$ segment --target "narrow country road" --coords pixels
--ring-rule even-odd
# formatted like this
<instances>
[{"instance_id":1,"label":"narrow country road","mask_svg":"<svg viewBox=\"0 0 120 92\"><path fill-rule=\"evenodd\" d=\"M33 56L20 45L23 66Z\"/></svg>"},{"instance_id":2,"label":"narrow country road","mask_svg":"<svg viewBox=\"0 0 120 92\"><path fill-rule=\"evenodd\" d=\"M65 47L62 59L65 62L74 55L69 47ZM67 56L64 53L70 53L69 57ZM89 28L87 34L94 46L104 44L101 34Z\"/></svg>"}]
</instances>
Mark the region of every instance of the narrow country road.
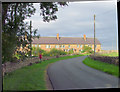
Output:
<instances>
[{"instance_id":1,"label":"narrow country road","mask_svg":"<svg viewBox=\"0 0 120 92\"><path fill-rule=\"evenodd\" d=\"M83 64L82 62L86 57L87 56L84 56L80 57L64 60L59 61L55 63L48 67L48 68L47 72L53 88L55 90L59 90L76 89L86 89L103 88L118 88L118 78L117 78L113 76L102 72L89 67Z\"/></svg>"}]
</instances>

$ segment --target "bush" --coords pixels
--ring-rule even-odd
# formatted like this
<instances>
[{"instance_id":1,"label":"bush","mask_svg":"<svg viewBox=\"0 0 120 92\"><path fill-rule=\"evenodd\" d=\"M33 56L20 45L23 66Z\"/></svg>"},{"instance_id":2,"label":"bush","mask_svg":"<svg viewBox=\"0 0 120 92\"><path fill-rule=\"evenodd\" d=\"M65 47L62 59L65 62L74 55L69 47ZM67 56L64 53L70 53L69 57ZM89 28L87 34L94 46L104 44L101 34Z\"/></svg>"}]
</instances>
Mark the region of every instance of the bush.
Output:
<instances>
[{"instance_id":1,"label":"bush","mask_svg":"<svg viewBox=\"0 0 120 92\"><path fill-rule=\"evenodd\" d=\"M59 50L54 48L49 51L49 52L44 50L40 48L38 48L32 47L32 55L34 56L38 56L40 52L41 52L43 56L53 56L62 55L66 55L68 53L62 50Z\"/></svg>"},{"instance_id":2,"label":"bush","mask_svg":"<svg viewBox=\"0 0 120 92\"><path fill-rule=\"evenodd\" d=\"M93 53L93 51L91 47L85 46L81 49L84 50L80 52L82 53Z\"/></svg>"},{"instance_id":3,"label":"bush","mask_svg":"<svg viewBox=\"0 0 120 92\"><path fill-rule=\"evenodd\" d=\"M68 53L61 50L58 50L54 48L50 50L49 54L52 56L62 55L66 55Z\"/></svg>"},{"instance_id":4,"label":"bush","mask_svg":"<svg viewBox=\"0 0 120 92\"><path fill-rule=\"evenodd\" d=\"M50 56L50 53L45 51L45 52L42 53L43 56Z\"/></svg>"},{"instance_id":5,"label":"bush","mask_svg":"<svg viewBox=\"0 0 120 92\"><path fill-rule=\"evenodd\" d=\"M50 53L50 55L54 56L59 55L59 53L57 49L53 48L54 49L51 49L49 53Z\"/></svg>"},{"instance_id":6,"label":"bush","mask_svg":"<svg viewBox=\"0 0 120 92\"><path fill-rule=\"evenodd\" d=\"M62 50L58 50L58 53L61 55L66 55L68 53Z\"/></svg>"},{"instance_id":7,"label":"bush","mask_svg":"<svg viewBox=\"0 0 120 92\"><path fill-rule=\"evenodd\" d=\"M36 48L37 47L32 47L32 55L34 56L38 56L41 52L43 56L47 56L46 55L48 56L48 53L44 50L38 47Z\"/></svg>"},{"instance_id":8,"label":"bush","mask_svg":"<svg viewBox=\"0 0 120 92\"><path fill-rule=\"evenodd\" d=\"M19 60L21 59L23 61L27 56L25 52L17 51L13 57L14 58L10 61Z\"/></svg>"},{"instance_id":9,"label":"bush","mask_svg":"<svg viewBox=\"0 0 120 92\"><path fill-rule=\"evenodd\" d=\"M69 50L68 54L73 54L74 53L73 48Z\"/></svg>"}]
</instances>

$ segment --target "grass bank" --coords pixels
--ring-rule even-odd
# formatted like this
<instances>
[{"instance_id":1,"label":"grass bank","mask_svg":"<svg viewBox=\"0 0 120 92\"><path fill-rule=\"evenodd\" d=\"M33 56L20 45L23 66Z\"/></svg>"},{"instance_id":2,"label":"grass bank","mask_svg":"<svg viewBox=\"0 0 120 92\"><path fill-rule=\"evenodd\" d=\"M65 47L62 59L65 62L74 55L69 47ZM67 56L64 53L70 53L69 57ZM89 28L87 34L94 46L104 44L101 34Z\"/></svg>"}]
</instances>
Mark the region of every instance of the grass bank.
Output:
<instances>
[{"instance_id":1,"label":"grass bank","mask_svg":"<svg viewBox=\"0 0 120 92\"><path fill-rule=\"evenodd\" d=\"M47 90L46 85L45 74L47 66L52 63L56 62L60 60L62 60L78 57L83 55L75 55L73 56L68 56L57 58L52 59L44 61L44 62L36 64L30 65L32 66L27 66L20 69L18 69L4 76L3 81L3 90L18 90L16 91L21 90L19 91L23 90L22 91L24 90L26 91L30 90L28 91L33 90Z\"/></svg>"},{"instance_id":2,"label":"grass bank","mask_svg":"<svg viewBox=\"0 0 120 92\"><path fill-rule=\"evenodd\" d=\"M85 59L84 59L83 63L87 65L88 65L88 66L101 71L105 72L118 77L119 75L119 67L115 65L102 62L95 60L92 59L88 57Z\"/></svg>"}]
</instances>

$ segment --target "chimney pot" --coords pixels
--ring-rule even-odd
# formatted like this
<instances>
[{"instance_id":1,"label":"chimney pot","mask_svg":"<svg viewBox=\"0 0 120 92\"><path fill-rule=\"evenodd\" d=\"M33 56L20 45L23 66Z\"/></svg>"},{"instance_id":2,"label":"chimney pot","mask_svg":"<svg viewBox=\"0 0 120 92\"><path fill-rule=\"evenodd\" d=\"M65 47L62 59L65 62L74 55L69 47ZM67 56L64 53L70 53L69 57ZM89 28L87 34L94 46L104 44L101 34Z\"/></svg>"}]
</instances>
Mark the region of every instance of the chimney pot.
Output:
<instances>
[{"instance_id":1,"label":"chimney pot","mask_svg":"<svg viewBox=\"0 0 120 92\"><path fill-rule=\"evenodd\" d=\"M59 33L57 33L57 39L59 42Z\"/></svg>"},{"instance_id":2,"label":"chimney pot","mask_svg":"<svg viewBox=\"0 0 120 92\"><path fill-rule=\"evenodd\" d=\"M84 33L84 39L86 42L86 35Z\"/></svg>"}]
</instances>

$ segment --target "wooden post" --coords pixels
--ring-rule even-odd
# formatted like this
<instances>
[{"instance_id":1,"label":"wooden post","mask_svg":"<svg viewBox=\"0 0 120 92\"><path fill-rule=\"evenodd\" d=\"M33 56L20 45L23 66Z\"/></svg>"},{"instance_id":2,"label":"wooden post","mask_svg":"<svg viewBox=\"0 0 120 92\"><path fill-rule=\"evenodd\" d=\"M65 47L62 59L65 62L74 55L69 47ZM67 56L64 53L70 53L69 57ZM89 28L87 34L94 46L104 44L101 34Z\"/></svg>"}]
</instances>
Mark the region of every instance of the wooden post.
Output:
<instances>
[{"instance_id":1,"label":"wooden post","mask_svg":"<svg viewBox=\"0 0 120 92\"><path fill-rule=\"evenodd\" d=\"M95 47L96 49L95 42L95 14L94 17L94 57L95 55Z\"/></svg>"},{"instance_id":2,"label":"wooden post","mask_svg":"<svg viewBox=\"0 0 120 92\"><path fill-rule=\"evenodd\" d=\"M32 21L30 21L30 55L31 57L31 53L32 45L31 47L32 37L32 33L31 28L32 30Z\"/></svg>"}]
</instances>

